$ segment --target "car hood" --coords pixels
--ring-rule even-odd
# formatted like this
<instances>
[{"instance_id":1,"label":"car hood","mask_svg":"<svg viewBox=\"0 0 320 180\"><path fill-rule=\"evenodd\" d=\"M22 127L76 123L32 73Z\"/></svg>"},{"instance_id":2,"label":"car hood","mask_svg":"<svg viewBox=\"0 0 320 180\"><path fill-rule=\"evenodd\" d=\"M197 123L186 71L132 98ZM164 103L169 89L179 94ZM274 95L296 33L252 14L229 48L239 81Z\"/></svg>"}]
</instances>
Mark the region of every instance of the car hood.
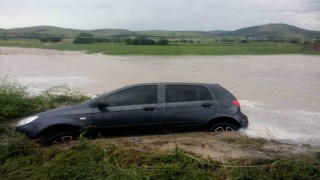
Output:
<instances>
[{"instance_id":1,"label":"car hood","mask_svg":"<svg viewBox=\"0 0 320 180\"><path fill-rule=\"evenodd\" d=\"M64 107L51 110L43 112L38 114L41 117L45 117L62 116L76 115L81 114L88 114L92 112L91 107L90 109L89 103L85 103L81 104L72 106Z\"/></svg>"}]
</instances>

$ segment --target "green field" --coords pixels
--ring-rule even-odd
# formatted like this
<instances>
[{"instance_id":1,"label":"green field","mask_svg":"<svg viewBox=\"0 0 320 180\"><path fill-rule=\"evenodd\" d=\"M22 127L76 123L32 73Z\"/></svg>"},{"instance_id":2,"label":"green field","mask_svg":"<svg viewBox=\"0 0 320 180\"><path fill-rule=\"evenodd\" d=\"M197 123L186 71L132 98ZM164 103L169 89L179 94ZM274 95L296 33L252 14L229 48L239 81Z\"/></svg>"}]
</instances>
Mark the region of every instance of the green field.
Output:
<instances>
[{"instance_id":1,"label":"green field","mask_svg":"<svg viewBox=\"0 0 320 180\"><path fill-rule=\"evenodd\" d=\"M41 48L44 49L67 50L74 51L84 51L88 53L101 53L111 55L167 55L171 56L180 55L261 55L284 54L315 54L319 56L320 52L307 51L303 50L301 45L280 44L264 44L260 43L243 45L237 44L193 44L188 45L178 44L174 44L166 46L159 46L155 45L151 46L145 45L131 45L106 43L100 44L73 44L69 42L46 44L42 44L36 40L30 40L28 41L24 40L16 41L11 40L9 41L0 41L0 46L13 47Z\"/></svg>"}]
</instances>

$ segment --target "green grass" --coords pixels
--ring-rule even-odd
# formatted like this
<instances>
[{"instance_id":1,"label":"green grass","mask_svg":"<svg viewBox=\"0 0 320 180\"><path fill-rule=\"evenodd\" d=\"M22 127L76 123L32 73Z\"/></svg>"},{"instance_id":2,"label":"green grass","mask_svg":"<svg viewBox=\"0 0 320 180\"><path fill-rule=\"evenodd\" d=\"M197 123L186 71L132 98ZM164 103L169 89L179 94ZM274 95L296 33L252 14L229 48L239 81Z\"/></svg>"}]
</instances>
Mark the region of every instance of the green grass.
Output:
<instances>
[{"instance_id":1,"label":"green grass","mask_svg":"<svg viewBox=\"0 0 320 180\"><path fill-rule=\"evenodd\" d=\"M22 40L23 41L0 41L0 46L17 47L37 48L48 49L62 50L79 51L84 51L90 53L101 53L111 55L167 55L171 56L180 55L260 55L283 54L313 54L320 55L320 52L306 51L302 50L302 46L298 45L280 44L255 44L243 45L235 44L225 45L221 44L203 45L193 44L195 45L175 45L161 46L135 45L113 44L72 44L67 42L61 43L44 45L35 40L31 40L27 42Z\"/></svg>"},{"instance_id":2,"label":"green grass","mask_svg":"<svg viewBox=\"0 0 320 180\"><path fill-rule=\"evenodd\" d=\"M58 107L70 105L77 104L86 100L90 98L81 94L82 93L72 91L66 87L54 87L47 90L37 95L33 95L26 91L27 87L18 84L11 80L7 77L0 77L0 121L27 116L33 114Z\"/></svg>"},{"instance_id":3,"label":"green grass","mask_svg":"<svg viewBox=\"0 0 320 180\"><path fill-rule=\"evenodd\" d=\"M121 147L116 147L112 145L102 145L94 143L85 139L81 139L78 143L66 149L58 146L43 148L39 147L29 140L21 136L15 136L6 144L0 144L0 178L5 179L315 179L320 177L320 161L304 157L279 157L272 159L251 158L247 159L234 159L228 164L206 158L204 159L196 157L183 151L178 147L172 152L167 153L143 152Z\"/></svg>"}]
</instances>

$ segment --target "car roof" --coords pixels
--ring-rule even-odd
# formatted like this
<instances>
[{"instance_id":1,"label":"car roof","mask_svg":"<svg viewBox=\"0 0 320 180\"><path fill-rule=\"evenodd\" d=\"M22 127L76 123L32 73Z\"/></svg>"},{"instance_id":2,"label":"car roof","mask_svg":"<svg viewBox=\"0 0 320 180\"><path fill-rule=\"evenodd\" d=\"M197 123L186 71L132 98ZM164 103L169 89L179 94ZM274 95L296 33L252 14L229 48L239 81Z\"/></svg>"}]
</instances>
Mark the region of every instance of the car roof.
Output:
<instances>
[{"instance_id":1,"label":"car roof","mask_svg":"<svg viewBox=\"0 0 320 180\"><path fill-rule=\"evenodd\" d=\"M134 86L149 85L163 85L161 84L166 85L218 85L219 87L219 84L209 83L201 83L185 82L157 82L153 83L147 83L133 84L128 86Z\"/></svg>"}]
</instances>

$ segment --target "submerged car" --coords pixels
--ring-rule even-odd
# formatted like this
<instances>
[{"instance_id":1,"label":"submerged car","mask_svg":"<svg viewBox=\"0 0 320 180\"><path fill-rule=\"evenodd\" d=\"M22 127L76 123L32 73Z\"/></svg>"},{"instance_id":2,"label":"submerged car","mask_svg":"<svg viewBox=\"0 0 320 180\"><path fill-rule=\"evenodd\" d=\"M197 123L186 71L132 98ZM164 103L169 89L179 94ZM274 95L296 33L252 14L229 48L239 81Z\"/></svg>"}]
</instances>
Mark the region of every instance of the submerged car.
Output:
<instances>
[{"instance_id":1,"label":"submerged car","mask_svg":"<svg viewBox=\"0 0 320 180\"><path fill-rule=\"evenodd\" d=\"M238 101L231 93L221 86L217 84L183 83L150 83L148 84L140 84L128 86L111 92L82 103L78 105L56 109L44 112L24 119L18 122L16 130L23 133L31 139L41 138L45 144L49 145L58 142L65 141L69 141L77 138L81 131L85 130L87 134L94 135L111 131L115 129L119 132L134 131L138 131L142 129L152 129L157 128L168 131L182 130L193 131L234 131L248 126L248 119L240 110L240 105Z\"/></svg>"}]
</instances>

